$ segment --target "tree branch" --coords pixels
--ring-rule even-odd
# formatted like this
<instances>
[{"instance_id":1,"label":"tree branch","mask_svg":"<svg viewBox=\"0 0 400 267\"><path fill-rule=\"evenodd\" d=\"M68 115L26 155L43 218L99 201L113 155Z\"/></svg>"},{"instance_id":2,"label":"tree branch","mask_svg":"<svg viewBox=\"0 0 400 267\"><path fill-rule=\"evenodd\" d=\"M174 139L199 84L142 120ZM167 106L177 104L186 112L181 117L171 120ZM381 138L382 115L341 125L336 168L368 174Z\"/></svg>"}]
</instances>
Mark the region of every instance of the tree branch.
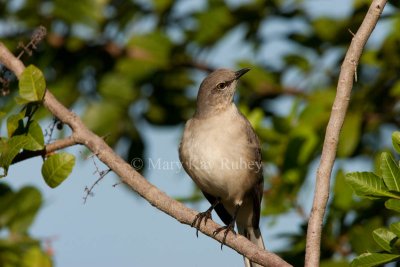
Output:
<instances>
[{"instance_id":1,"label":"tree branch","mask_svg":"<svg viewBox=\"0 0 400 267\"><path fill-rule=\"evenodd\" d=\"M306 249L305 266L310 267L319 266L321 236L324 214L329 196L330 178L336 154L340 131L344 121L350 98L354 78L356 74L356 70L362 51L380 16L387 1L385 0L374 0L371 5L359 29L352 40L342 65L337 87L337 94L334 101L330 118L328 123L319 166L317 172L314 199L310 219L308 224Z\"/></svg>"},{"instance_id":2,"label":"tree branch","mask_svg":"<svg viewBox=\"0 0 400 267\"><path fill-rule=\"evenodd\" d=\"M190 225L193 221L197 212L187 207L181 203L171 198L150 183L112 150L104 141L103 139L96 135L87 128L76 114L72 112L62 105L54 96L51 92L47 90L43 100L43 105L55 116L61 121L71 127L73 133L71 137L77 143L84 145L104 163L118 175L123 183L127 184L132 189L149 202L150 204L184 224ZM230 247L248 258L252 261L267 266L291 266L275 254L261 249L241 235L236 235L229 233L226 239L226 245ZM25 68L21 61L16 58L0 41L0 60L5 66L16 74L18 79ZM213 232L221 226L210 220L204 225L200 226L200 231L209 236L221 242L223 237L223 233L214 236Z\"/></svg>"},{"instance_id":3,"label":"tree branch","mask_svg":"<svg viewBox=\"0 0 400 267\"><path fill-rule=\"evenodd\" d=\"M38 156L45 156L58 150L66 148L72 146L76 145L77 143L72 136L66 138L54 141L54 142L47 145L45 147L43 150L33 151L24 151L19 154L13 159L12 164L14 164L24 160Z\"/></svg>"}]
</instances>

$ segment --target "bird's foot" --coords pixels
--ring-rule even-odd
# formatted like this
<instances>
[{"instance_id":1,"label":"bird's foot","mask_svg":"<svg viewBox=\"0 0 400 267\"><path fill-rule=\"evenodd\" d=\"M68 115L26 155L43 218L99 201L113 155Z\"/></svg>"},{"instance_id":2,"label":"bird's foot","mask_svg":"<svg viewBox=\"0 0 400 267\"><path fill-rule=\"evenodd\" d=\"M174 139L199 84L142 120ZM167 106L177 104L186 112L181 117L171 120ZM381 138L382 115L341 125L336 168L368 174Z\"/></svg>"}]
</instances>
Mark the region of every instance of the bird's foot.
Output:
<instances>
[{"instance_id":1,"label":"bird's foot","mask_svg":"<svg viewBox=\"0 0 400 267\"><path fill-rule=\"evenodd\" d=\"M193 221L191 225L191 227L196 227L196 235L198 238L198 234L201 223L204 219L204 224L206 224L208 219L212 219L211 213L212 211L212 209L208 209L207 211L198 213Z\"/></svg>"},{"instance_id":2,"label":"bird's foot","mask_svg":"<svg viewBox=\"0 0 400 267\"><path fill-rule=\"evenodd\" d=\"M234 230L235 221L233 220L232 222L225 226L219 228L213 232L213 234L214 236L218 234L219 232L224 231L224 235L221 244L221 251L225 243L228 232L230 231L234 234L236 235L236 232Z\"/></svg>"}]
</instances>

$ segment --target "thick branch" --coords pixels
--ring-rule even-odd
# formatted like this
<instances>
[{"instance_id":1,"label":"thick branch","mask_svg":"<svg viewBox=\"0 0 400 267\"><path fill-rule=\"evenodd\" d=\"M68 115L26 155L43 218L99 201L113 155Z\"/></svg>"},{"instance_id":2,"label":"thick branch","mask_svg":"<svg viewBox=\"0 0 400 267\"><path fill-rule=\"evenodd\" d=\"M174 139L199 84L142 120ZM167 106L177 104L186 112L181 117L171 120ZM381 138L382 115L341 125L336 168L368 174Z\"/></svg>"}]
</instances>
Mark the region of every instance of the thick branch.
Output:
<instances>
[{"instance_id":1,"label":"thick branch","mask_svg":"<svg viewBox=\"0 0 400 267\"><path fill-rule=\"evenodd\" d=\"M363 48L372 32L380 16L387 1L385 0L374 0L371 5L359 29L353 38L342 65L337 87L337 92L327 128L319 167L317 173L314 199L310 219L308 224L306 250L305 266L312 267L319 266L321 236L324 214L329 196L330 178L336 154L340 131L344 121L350 98L353 82L356 72L356 70Z\"/></svg>"},{"instance_id":2,"label":"thick branch","mask_svg":"<svg viewBox=\"0 0 400 267\"><path fill-rule=\"evenodd\" d=\"M76 142L86 146L90 150L104 163L118 175L123 182L144 198L152 205L184 224L190 225L193 221L197 212L187 207L181 203L171 198L150 183L112 150L104 141L104 140L90 131L76 115L65 107L55 98L51 92L46 91L43 101L44 106L55 116L65 124L69 125L73 131L73 138ZM267 266L291 266L275 254L261 249L241 235L233 235L231 232L227 237L225 244L248 258L252 261ZM19 77L24 69L24 65L12 55L4 45L0 41L0 60L6 67L12 71ZM210 220L206 224L201 226L200 231L209 236L221 242L223 233L213 236L213 232L221 226Z\"/></svg>"}]
</instances>

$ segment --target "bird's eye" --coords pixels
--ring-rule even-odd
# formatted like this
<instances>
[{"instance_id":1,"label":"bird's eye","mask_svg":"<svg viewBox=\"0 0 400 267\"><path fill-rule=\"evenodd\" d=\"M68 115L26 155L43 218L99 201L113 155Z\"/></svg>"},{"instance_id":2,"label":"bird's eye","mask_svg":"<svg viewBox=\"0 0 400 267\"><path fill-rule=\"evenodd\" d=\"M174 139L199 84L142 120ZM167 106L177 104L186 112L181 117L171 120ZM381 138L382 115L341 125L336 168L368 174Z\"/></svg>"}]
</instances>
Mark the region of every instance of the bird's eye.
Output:
<instances>
[{"instance_id":1,"label":"bird's eye","mask_svg":"<svg viewBox=\"0 0 400 267\"><path fill-rule=\"evenodd\" d=\"M220 89L221 90L225 88L226 87L226 83L221 83L217 84L217 89Z\"/></svg>"}]
</instances>

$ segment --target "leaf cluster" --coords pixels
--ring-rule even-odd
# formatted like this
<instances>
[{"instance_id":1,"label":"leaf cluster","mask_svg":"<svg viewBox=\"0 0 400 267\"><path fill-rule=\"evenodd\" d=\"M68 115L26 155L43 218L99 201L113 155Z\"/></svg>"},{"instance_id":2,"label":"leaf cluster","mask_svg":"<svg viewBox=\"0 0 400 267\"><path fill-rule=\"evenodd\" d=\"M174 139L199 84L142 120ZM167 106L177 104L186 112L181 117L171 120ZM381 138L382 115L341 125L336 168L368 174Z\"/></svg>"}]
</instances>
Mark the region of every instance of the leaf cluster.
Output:
<instances>
[{"instance_id":1,"label":"leaf cluster","mask_svg":"<svg viewBox=\"0 0 400 267\"><path fill-rule=\"evenodd\" d=\"M29 65L21 75L19 83L19 94L15 99L18 104L23 105L22 111L17 114L10 115L7 119L7 128L8 138L1 138L0 149L0 166L4 171L2 177L6 176L10 165L23 153L31 151L41 151L45 152L44 145L44 137L43 132L39 124L33 117L38 108L43 98L46 88L45 80L41 71L33 65ZM42 174L45 181L50 187L54 188L63 182L71 172L75 163L75 156L64 152L50 155L45 158L42 168ZM43 153L43 157L48 156Z\"/></svg>"},{"instance_id":2,"label":"leaf cluster","mask_svg":"<svg viewBox=\"0 0 400 267\"><path fill-rule=\"evenodd\" d=\"M346 180L351 186L354 191L358 196L368 198L375 200L384 200L385 207L398 213L400 212L400 166L393 158L391 154L387 152L382 152L380 162L380 175L370 172L354 172L346 174ZM397 261L400 259L400 222L396 220L396 222L390 223L389 228L383 227L375 229L372 233L372 237L382 251L380 252L370 252L364 253L356 258L352 262L352 266L377 266L386 263ZM393 144L398 153L400 151L398 148L399 142L399 132L395 132L392 136Z\"/></svg>"},{"instance_id":3,"label":"leaf cluster","mask_svg":"<svg viewBox=\"0 0 400 267\"><path fill-rule=\"evenodd\" d=\"M28 235L28 230L42 205L42 198L41 194L36 188L29 186L24 187L17 191L14 191L3 182L0 185L0 231L8 233L7 236L0 238L0 262L1 266L14 266L33 267L35 266L52 267L52 255L45 251L42 247L41 243Z\"/></svg>"}]
</instances>

